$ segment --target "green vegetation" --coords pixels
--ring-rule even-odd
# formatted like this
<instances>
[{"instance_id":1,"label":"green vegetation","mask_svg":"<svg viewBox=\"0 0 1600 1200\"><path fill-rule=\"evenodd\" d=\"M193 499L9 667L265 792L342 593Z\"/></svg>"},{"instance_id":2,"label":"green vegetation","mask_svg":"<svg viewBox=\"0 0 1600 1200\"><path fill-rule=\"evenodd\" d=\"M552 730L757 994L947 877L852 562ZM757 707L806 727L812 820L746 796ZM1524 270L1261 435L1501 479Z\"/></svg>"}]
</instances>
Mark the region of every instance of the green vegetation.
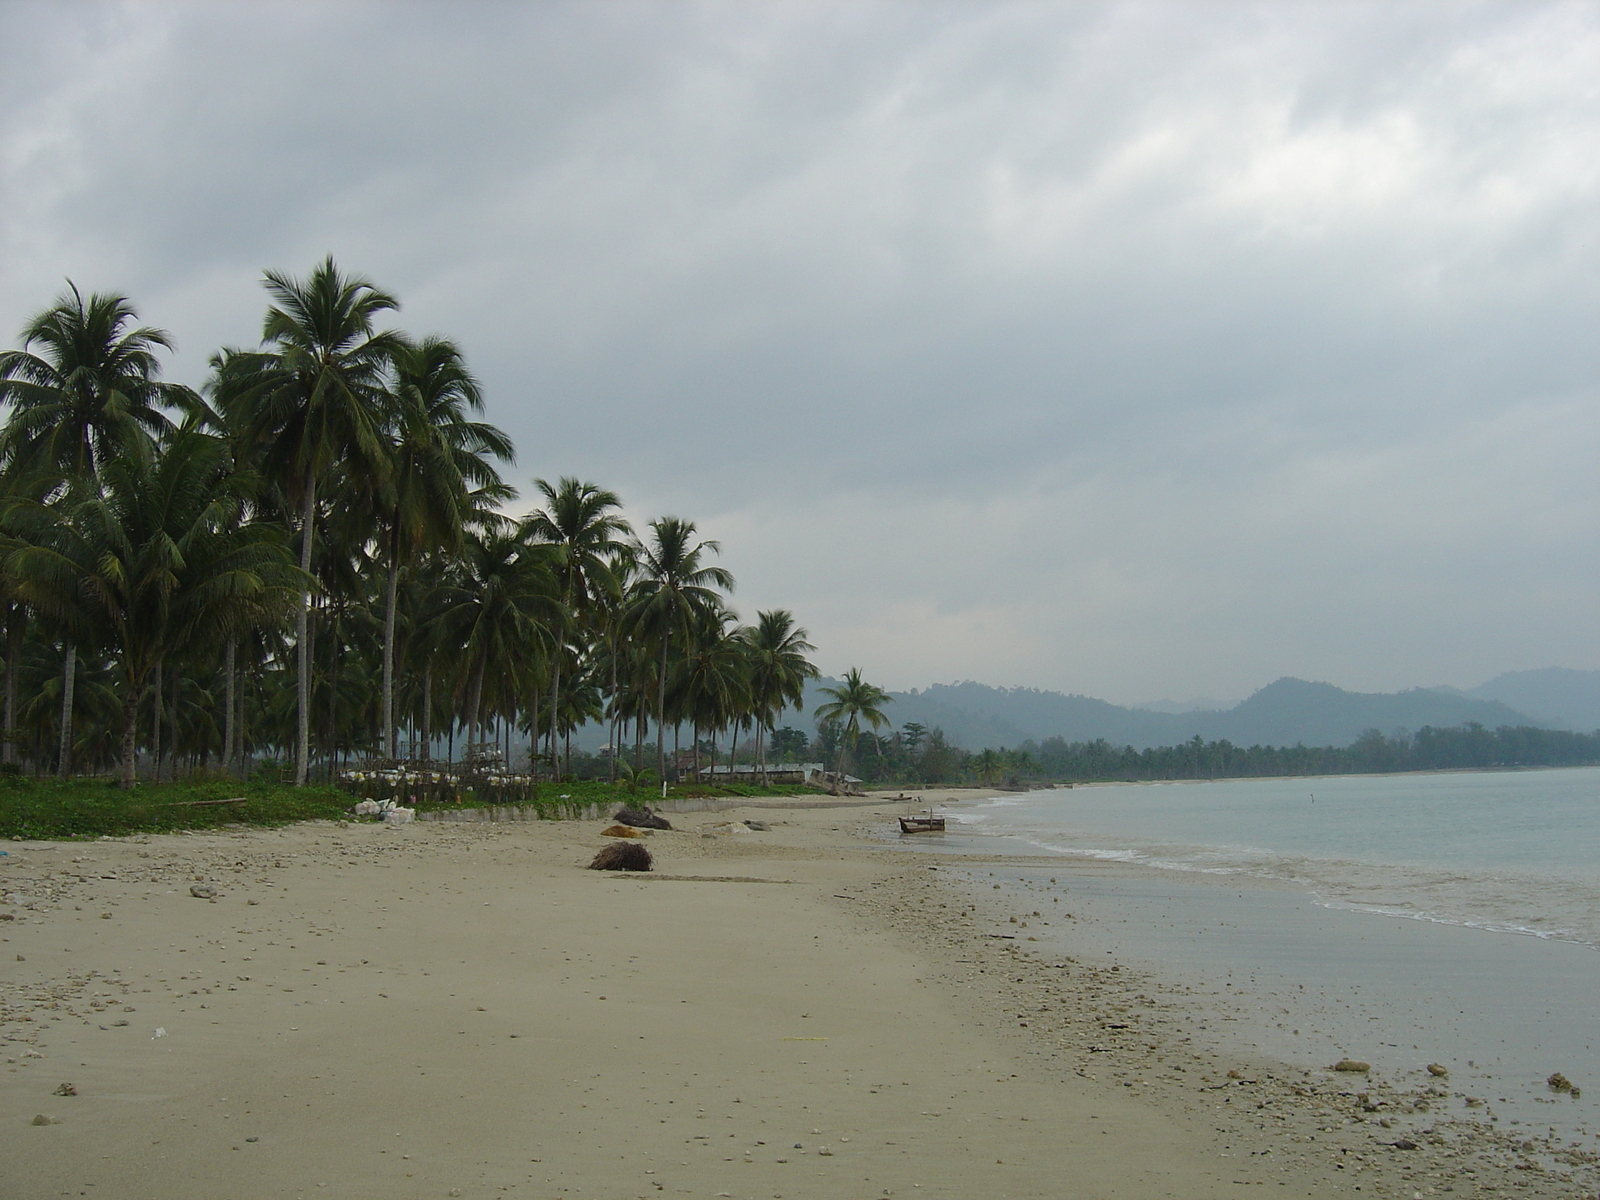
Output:
<instances>
[{"instance_id":1,"label":"green vegetation","mask_svg":"<svg viewBox=\"0 0 1600 1200\"><path fill-rule=\"evenodd\" d=\"M608 814L623 805L655 804L661 801L659 785L632 790L625 785L596 780L514 785L478 782L435 787L377 785L357 780L340 787L223 779L142 785L126 790L115 780L74 779L65 781L0 774L0 838L49 839L85 838L249 826L276 826L304 820L344 819L358 798L398 799L423 811L511 804L533 808L549 819L569 818L595 805ZM720 785L687 783L668 786L668 799L707 798L770 798L821 793L804 786Z\"/></svg>"},{"instance_id":2,"label":"green vegetation","mask_svg":"<svg viewBox=\"0 0 1600 1200\"><path fill-rule=\"evenodd\" d=\"M690 519L657 516L635 533L615 493L580 479L534 480L542 505L520 518L505 512L517 495L500 474L515 454L507 435L482 420L483 393L454 342L384 327L399 299L326 259L303 278L267 271L268 302L257 347L219 349L199 392L160 379L166 332L142 325L126 297L68 291L24 328L21 347L0 355L0 621L5 633L0 764L68 781L80 772L115 773L128 804L56 797L85 821L148 827L151 793L139 787L200 771L224 778L254 777L264 757L290 764L280 782L336 781L349 769L409 763L500 789L552 785L584 771L570 744L579 725L605 722L610 742L598 765L607 782L699 778L703 755L727 765L742 732L754 732L759 763L776 714L800 699L813 648L789 612L774 608L745 626L727 603L735 581Z\"/></svg>"},{"instance_id":3,"label":"green vegetation","mask_svg":"<svg viewBox=\"0 0 1600 1200\"><path fill-rule=\"evenodd\" d=\"M348 810L352 798L341 789L325 786L296 788L282 784L216 780L206 782L149 784L130 789L121 788L116 781L34 779L13 775L0 778L0 838L75 838L208 829L238 824L273 826L304 820L338 818ZM240 797L244 803L216 803Z\"/></svg>"},{"instance_id":4,"label":"green vegetation","mask_svg":"<svg viewBox=\"0 0 1600 1200\"><path fill-rule=\"evenodd\" d=\"M1204 742L1197 738L1178 746L1146 750L1116 749L1103 742L1068 745L1057 738L1023 748L1043 773L1059 779L1080 780L1233 778L1585 765L1600 764L1600 734L1581 734L1524 727L1504 727L1492 731L1476 724L1447 729L1424 728L1416 733L1388 736L1370 729L1349 747L1237 747L1225 741Z\"/></svg>"},{"instance_id":5,"label":"green vegetation","mask_svg":"<svg viewBox=\"0 0 1600 1200\"><path fill-rule=\"evenodd\" d=\"M823 727L838 726L842 750L840 771L846 770L857 750L863 722L872 730L876 742L876 731L891 724L881 709L892 700L888 693L864 680L859 669L852 667L838 687L823 688L822 693L831 699L816 708L814 715Z\"/></svg>"},{"instance_id":6,"label":"green vegetation","mask_svg":"<svg viewBox=\"0 0 1600 1200\"><path fill-rule=\"evenodd\" d=\"M1492 730L1470 723L1450 728L1425 727L1414 734L1385 735L1370 729L1348 747L1266 746L1238 747L1227 741L1205 741L1197 737L1180 745L1139 750L1101 740L1069 743L1060 738L971 753L949 746L939 731L909 725L880 742L864 741L854 767L869 783L938 783L1022 786L1032 783L1178 780L1600 765L1600 735L1507 726Z\"/></svg>"}]
</instances>

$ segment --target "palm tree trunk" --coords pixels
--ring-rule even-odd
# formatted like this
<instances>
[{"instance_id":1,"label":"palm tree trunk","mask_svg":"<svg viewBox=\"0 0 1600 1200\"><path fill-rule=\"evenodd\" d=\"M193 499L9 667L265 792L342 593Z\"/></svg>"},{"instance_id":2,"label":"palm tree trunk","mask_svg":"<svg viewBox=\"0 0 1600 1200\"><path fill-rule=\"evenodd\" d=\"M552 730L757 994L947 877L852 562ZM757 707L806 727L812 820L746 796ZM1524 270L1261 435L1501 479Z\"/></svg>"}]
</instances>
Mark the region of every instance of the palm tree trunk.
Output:
<instances>
[{"instance_id":1,"label":"palm tree trunk","mask_svg":"<svg viewBox=\"0 0 1600 1200\"><path fill-rule=\"evenodd\" d=\"M235 730L231 749L232 759L237 773L242 777L246 777L250 774L249 765L244 749L245 744L248 738L246 694L250 677L249 672L238 672L236 676L235 691Z\"/></svg>"},{"instance_id":2,"label":"palm tree trunk","mask_svg":"<svg viewBox=\"0 0 1600 1200\"><path fill-rule=\"evenodd\" d=\"M76 669L76 643L68 639L65 649L65 658L58 767L58 778L65 780L70 769L72 730L72 716Z\"/></svg>"},{"instance_id":3,"label":"palm tree trunk","mask_svg":"<svg viewBox=\"0 0 1600 1200\"><path fill-rule=\"evenodd\" d=\"M137 731L139 701L142 689L131 676L127 681L127 687L123 701L121 747L121 772L120 787L125 790L133 788L136 784Z\"/></svg>"},{"instance_id":4,"label":"palm tree trunk","mask_svg":"<svg viewBox=\"0 0 1600 1200\"><path fill-rule=\"evenodd\" d=\"M323 740L328 773L327 782L332 782L338 761L340 746L338 719L338 695L340 658L339 629L338 618L336 614L329 622L331 636L327 639L330 658L328 677L327 735Z\"/></svg>"},{"instance_id":5,"label":"palm tree trunk","mask_svg":"<svg viewBox=\"0 0 1600 1200\"><path fill-rule=\"evenodd\" d=\"M548 736L549 753L553 780L558 780L560 774L557 757L557 733L559 705L559 683L561 671L561 657L559 640L551 656L551 682L549 700L550 718Z\"/></svg>"},{"instance_id":6,"label":"palm tree trunk","mask_svg":"<svg viewBox=\"0 0 1600 1200\"><path fill-rule=\"evenodd\" d=\"M179 692L181 681L181 671L175 667L170 687L170 701L166 709L168 716L168 743L169 775L175 781L178 769L178 725Z\"/></svg>"},{"instance_id":7,"label":"palm tree trunk","mask_svg":"<svg viewBox=\"0 0 1600 1200\"><path fill-rule=\"evenodd\" d=\"M309 631L311 592L308 587L302 594L297 620L297 723L294 786L306 785L310 745L310 654ZM307 468L301 517L300 565L303 572L310 573L315 505L316 476L313 470Z\"/></svg>"},{"instance_id":8,"label":"palm tree trunk","mask_svg":"<svg viewBox=\"0 0 1600 1200\"><path fill-rule=\"evenodd\" d=\"M466 717L467 754L471 756L473 744L481 741L478 731L478 716L481 699L483 679L486 664L481 661L474 666L471 674L468 691L468 707Z\"/></svg>"},{"instance_id":9,"label":"palm tree trunk","mask_svg":"<svg viewBox=\"0 0 1600 1200\"><path fill-rule=\"evenodd\" d=\"M539 688L529 688L528 693L528 772L533 778L533 782L539 783Z\"/></svg>"},{"instance_id":10,"label":"palm tree trunk","mask_svg":"<svg viewBox=\"0 0 1600 1200\"><path fill-rule=\"evenodd\" d=\"M618 707L618 675L617 648L613 641L611 650L610 673L610 690L612 709L612 715L610 735L610 782L614 783L616 778L616 761L620 749L619 740L620 725ZM8 729L12 726L8 715Z\"/></svg>"},{"instance_id":11,"label":"palm tree trunk","mask_svg":"<svg viewBox=\"0 0 1600 1200\"><path fill-rule=\"evenodd\" d=\"M224 723L222 761L221 768L224 774L233 774L233 752L236 715L235 675L236 653L236 639L230 638L226 644L224 671Z\"/></svg>"},{"instance_id":12,"label":"palm tree trunk","mask_svg":"<svg viewBox=\"0 0 1600 1200\"><path fill-rule=\"evenodd\" d=\"M7 647L6 651L4 705L4 735L3 760L7 763L15 763L19 757L16 742L16 712L18 692L18 679L25 621L25 612L17 605L7 605Z\"/></svg>"},{"instance_id":13,"label":"palm tree trunk","mask_svg":"<svg viewBox=\"0 0 1600 1200\"><path fill-rule=\"evenodd\" d=\"M398 732L394 716L394 656L399 568L396 555L391 552L391 563L387 581L382 676L382 719L383 723L382 742L382 753L392 760L398 760Z\"/></svg>"},{"instance_id":14,"label":"palm tree trunk","mask_svg":"<svg viewBox=\"0 0 1600 1200\"><path fill-rule=\"evenodd\" d=\"M153 782L159 783L161 779L161 729L163 706L163 663L158 659L154 669L152 693L153 706L152 719L152 760Z\"/></svg>"},{"instance_id":15,"label":"palm tree trunk","mask_svg":"<svg viewBox=\"0 0 1600 1200\"><path fill-rule=\"evenodd\" d=\"M421 737L424 760L431 761L431 705L433 672L431 654L425 666L421 729Z\"/></svg>"},{"instance_id":16,"label":"palm tree trunk","mask_svg":"<svg viewBox=\"0 0 1600 1200\"><path fill-rule=\"evenodd\" d=\"M658 768L659 780L664 783L666 779L664 720L664 704L670 637L663 637L660 667L657 685L656 722L658 737Z\"/></svg>"}]
</instances>

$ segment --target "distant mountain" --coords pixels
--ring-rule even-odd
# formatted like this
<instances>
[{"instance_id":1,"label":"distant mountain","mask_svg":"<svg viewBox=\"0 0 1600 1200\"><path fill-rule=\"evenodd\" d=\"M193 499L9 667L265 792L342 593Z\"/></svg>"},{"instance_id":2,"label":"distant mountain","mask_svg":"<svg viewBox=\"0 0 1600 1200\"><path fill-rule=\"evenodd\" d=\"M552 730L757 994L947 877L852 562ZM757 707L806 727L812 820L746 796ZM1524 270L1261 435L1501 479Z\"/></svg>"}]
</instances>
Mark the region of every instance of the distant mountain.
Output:
<instances>
[{"instance_id":1,"label":"distant mountain","mask_svg":"<svg viewBox=\"0 0 1600 1200\"><path fill-rule=\"evenodd\" d=\"M1508 672L1465 692L1470 697L1504 703L1533 716L1542 724L1585 732L1600 730L1600 672L1553 668Z\"/></svg>"},{"instance_id":2,"label":"distant mountain","mask_svg":"<svg viewBox=\"0 0 1600 1200\"><path fill-rule=\"evenodd\" d=\"M1209 698L1200 697L1182 701L1166 699L1136 703L1130 706L1133 710L1173 714L1182 714L1206 711L1225 711L1235 706L1237 701L1221 701Z\"/></svg>"},{"instance_id":3,"label":"distant mountain","mask_svg":"<svg viewBox=\"0 0 1600 1200\"><path fill-rule=\"evenodd\" d=\"M1007 746L1059 736L1070 742L1100 740L1141 748L1176 744L1197 736L1210 740L1226 739L1238 745L1350 745L1365 729L1376 728L1387 734L1429 726L1447 727L1475 721L1491 729L1501 725L1547 724L1501 702L1434 688L1375 694L1347 692L1330 684L1282 678L1226 711L1163 712L1123 707L1089 697L1023 688L1001 689L967 681L896 694L886 712L896 729L910 722L942 728L951 742L968 750ZM819 689L835 681L822 679L808 688L802 711L785 713L779 722L810 730L812 710L823 701Z\"/></svg>"},{"instance_id":4,"label":"distant mountain","mask_svg":"<svg viewBox=\"0 0 1600 1200\"><path fill-rule=\"evenodd\" d=\"M1341 746L1351 744L1365 729L1376 728L1389 735L1399 729L1414 731L1422 726L1449 727L1475 721L1491 729L1503 725L1538 724L1524 713L1499 702L1447 695L1431 689L1414 689L1397 693L1351 693L1326 683L1309 682L1285 677L1265 687L1225 714L1197 714L1195 732L1209 740L1225 738L1238 744L1287 745L1295 744Z\"/></svg>"}]
</instances>

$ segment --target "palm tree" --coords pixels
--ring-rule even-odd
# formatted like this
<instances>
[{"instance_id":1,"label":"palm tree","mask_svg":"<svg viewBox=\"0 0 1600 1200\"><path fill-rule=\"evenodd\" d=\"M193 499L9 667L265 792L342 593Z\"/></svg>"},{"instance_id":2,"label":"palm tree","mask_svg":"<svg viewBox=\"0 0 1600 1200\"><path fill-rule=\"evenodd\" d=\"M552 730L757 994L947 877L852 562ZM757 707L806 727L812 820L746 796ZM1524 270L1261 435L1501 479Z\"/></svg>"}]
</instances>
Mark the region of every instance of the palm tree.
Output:
<instances>
[{"instance_id":1,"label":"palm tree","mask_svg":"<svg viewBox=\"0 0 1600 1200\"><path fill-rule=\"evenodd\" d=\"M100 481L56 504L13 503L6 518L22 542L5 564L21 595L37 609L68 627L95 623L117 660L122 678L122 786L134 785L139 701L153 672L173 649L285 616L303 585L275 526L237 522L239 500L227 448L220 440L197 432L181 432L157 456L125 455L103 461Z\"/></svg>"},{"instance_id":2,"label":"palm tree","mask_svg":"<svg viewBox=\"0 0 1600 1200\"><path fill-rule=\"evenodd\" d=\"M562 647L574 642L581 631L592 630L601 601L619 594L618 579L612 568L619 548L632 531L626 520L616 511L622 503L614 492L565 476L554 486L542 478L534 481L547 503L528 517L523 527L529 536L550 546L554 552L549 562L558 582L561 603L551 632ZM564 654L557 653L551 656L550 703L552 714L558 710ZM553 720L550 728L552 759L555 752L556 727Z\"/></svg>"},{"instance_id":3,"label":"palm tree","mask_svg":"<svg viewBox=\"0 0 1600 1200\"><path fill-rule=\"evenodd\" d=\"M459 647L459 676L469 748L478 737L482 699L491 674L512 675L548 643L548 623L555 600L555 581L544 550L516 534L493 529L468 534L452 578L445 586L439 621L452 645Z\"/></svg>"},{"instance_id":4,"label":"palm tree","mask_svg":"<svg viewBox=\"0 0 1600 1200\"><path fill-rule=\"evenodd\" d=\"M10 403L11 413L0 441L5 459L23 468L79 478L95 475L109 458L146 451L153 436L169 433L173 425L161 409L173 405L191 408L199 401L188 389L159 381L158 350L173 347L169 335L158 328L132 325L138 315L125 296L93 293L86 300L69 280L69 291L24 327L22 349L0 352L0 403Z\"/></svg>"},{"instance_id":5,"label":"palm tree","mask_svg":"<svg viewBox=\"0 0 1600 1200\"><path fill-rule=\"evenodd\" d=\"M818 670L805 656L815 648L808 640L807 630L795 625L792 614L784 609L758 613L758 623L744 632L750 666L749 674L752 709L757 722L758 754L765 783L765 734L772 729L777 715L787 707L801 704L806 679L817 678Z\"/></svg>"},{"instance_id":6,"label":"palm tree","mask_svg":"<svg viewBox=\"0 0 1600 1200\"><path fill-rule=\"evenodd\" d=\"M665 701L669 656L675 638L686 640L700 614L721 605L715 588L731 592L735 586L732 574L722 567L702 563L706 553L720 553L720 545L712 540L695 541L695 523L671 516L650 521L650 539L634 543L639 574L630 601L626 628L658 649L655 713L657 728L659 774L665 782Z\"/></svg>"},{"instance_id":7,"label":"palm tree","mask_svg":"<svg viewBox=\"0 0 1600 1200\"><path fill-rule=\"evenodd\" d=\"M398 589L401 572L426 551L450 552L459 547L463 531L482 507L515 497L488 459L513 460L515 450L509 438L495 426L469 419L467 413L483 411L482 394L454 342L431 336L415 343L402 342L393 357L392 449L380 496L386 529L383 539L387 570L383 642L381 755L398 759L398 731L394 711L394 671Z\"/></svg>"},{"instance_id":8,"label":"palm tree","mask_svg":"<svg viewBox=\"0 0 1600 1200\"><path fill-rule=\"evenodd\" d=\"M839 686L822 688L822 693L833 699L813 710L815 718L823 722L843 722L841 762L837 768L841 783L851 753L860 734L860 726L863 721L874 731L890 724L881 710L883 705L893 701L887 692L863 680L859 668L851 668Z\"/></svg>"},{"instance_id":9,"label":"palm tree","mask_svg":"<svg viewBox=\"0 0 1600 1200\"><path fill-rule=\"evenodd\" d=\"M385 372L403 347L396 334L374 329L379 314L398 308L398 301L363 278L343 275L330 256L303 281L268 270L263 281L274 301L264 321L260 352L224 351L214 359L214 392L225 417L248 449L258 452L263 472L279 484L299 513L300 567L309 580L317 518L317 485L337 465L344 465L350 483L374 485L382 478L389 449L383 430ZM309 622L312 588L306 584L296 625L297 661L295 784L305 784L310 742L310 661Z\"/></svg>"},{"instance_id":10,"label":"palm tree","mask_svg":"<svg viewBox=\"0 0 1600 1200\"><path fill-rule=\"evenodd\" d=\"M699 734L702 729L714 730L733 723L749 704L749 665L740 631L729 632L728 627L736 617L733 613L720 607L702 614L691 633L674 688L674 712L690 720L696 779L699 775Z\"/></svg>"}]
</instances>

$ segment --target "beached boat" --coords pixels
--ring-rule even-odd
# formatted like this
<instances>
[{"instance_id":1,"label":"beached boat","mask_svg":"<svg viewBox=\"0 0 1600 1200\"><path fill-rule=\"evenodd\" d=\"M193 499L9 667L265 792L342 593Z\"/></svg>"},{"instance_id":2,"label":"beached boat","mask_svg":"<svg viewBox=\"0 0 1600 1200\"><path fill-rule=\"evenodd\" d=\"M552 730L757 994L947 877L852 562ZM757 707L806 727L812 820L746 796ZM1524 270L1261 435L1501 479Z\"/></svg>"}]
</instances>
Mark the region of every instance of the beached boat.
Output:
<instances>
[{"instance_id":1,"label":"beached boat","mask_svg":"<svg viewBox=\"0 0 1600 1200\"><path fill-rule=\"evenodd\" d=\"M945 829L945 818L941 816L934 816L931 811L927 816L900 817L899 821L902 834L933 833L943 833Z\"/></svg>"}]
</instances>

